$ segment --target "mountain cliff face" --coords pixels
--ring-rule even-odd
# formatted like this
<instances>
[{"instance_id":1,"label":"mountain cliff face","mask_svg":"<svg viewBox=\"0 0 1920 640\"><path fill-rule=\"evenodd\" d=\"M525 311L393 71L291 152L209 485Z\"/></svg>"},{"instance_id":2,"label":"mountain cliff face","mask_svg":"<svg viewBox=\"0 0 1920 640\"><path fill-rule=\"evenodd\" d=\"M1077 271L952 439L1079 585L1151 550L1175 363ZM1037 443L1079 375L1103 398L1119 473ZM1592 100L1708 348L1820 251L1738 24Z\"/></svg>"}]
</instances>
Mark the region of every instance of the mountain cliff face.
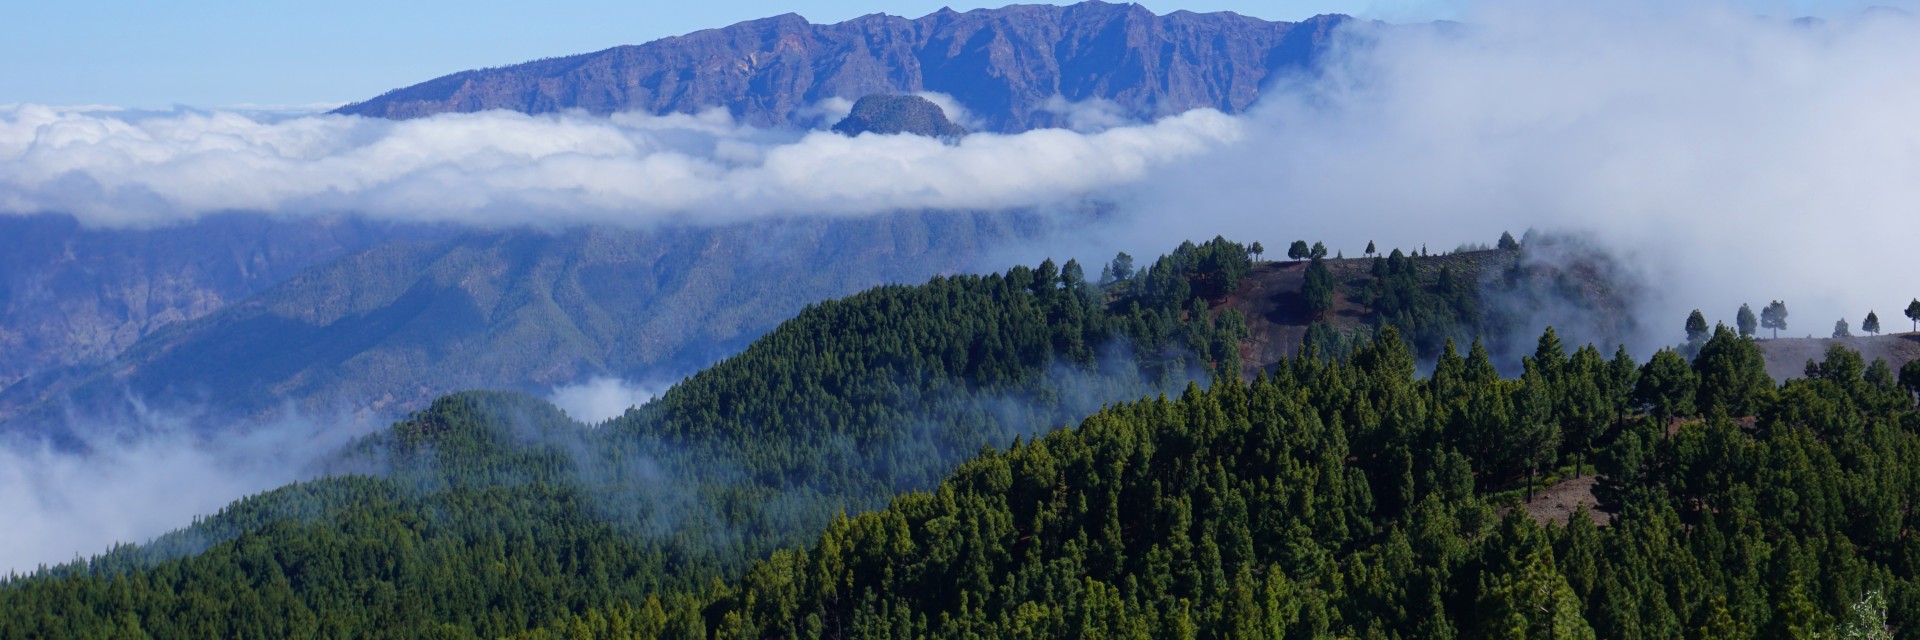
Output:
<instances>
[{"instance_id":1,"label":"mountain cliff face","mask_svg":"<svg viewBox=\"0 0 1920 640\"><path fill-rule=\"evenodd\" d=\"M637 110L659 113L691 113L722 106L746 123L761 126L810 126L818 124L816 105L826 99L930 91L952 94L990 129L1004 132L1058 125L1065 117L1046 109L1052 98L1111 100L1136 117L1149 118L1205 107L1238 113L1255 101L1263 81L1278 72L1310 66L1344 16L1319 16L1299 23L1271 22L1231 13L1175 12L1161 17L1140 6L1087 2L1071 6L1019 5L961 13L945 9L918 19L875 14L836 24L813 24L793 13L636 45L497 68L459 72L343 107L338 113L391 118L499 109L538 113L575 109L596 113Z\"/></svg>"}]
</instances>

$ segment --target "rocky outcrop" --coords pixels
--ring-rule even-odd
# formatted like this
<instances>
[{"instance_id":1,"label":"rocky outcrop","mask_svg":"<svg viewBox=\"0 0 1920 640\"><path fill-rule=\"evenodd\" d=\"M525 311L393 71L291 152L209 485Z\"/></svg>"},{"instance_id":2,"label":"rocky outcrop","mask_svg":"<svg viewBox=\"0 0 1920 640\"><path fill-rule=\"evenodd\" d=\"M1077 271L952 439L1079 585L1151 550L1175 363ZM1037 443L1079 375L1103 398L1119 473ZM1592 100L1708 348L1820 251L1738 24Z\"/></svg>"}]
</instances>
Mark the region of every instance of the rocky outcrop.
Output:
<instances>
[{"instance_id":1,"label":"rocky outcrop","mask_svg":"<svg viewBox=\"0 0 1920 640\"><path fill-rule=\"evenodd\" d=\"M536 114L576 108L599 114L635 110L657 113L690 113L723 106L745 123L762 126L817 126L823 100L928 91L953 95L989 129L1004 132L1063 124L1065 116L1048 109L1056 96L1071 101L1106 99L1143 120L1206 106L1237 114L1255 101L1263 82L1283 71L1310 67L1344 16L1320 16L1297 23L1271 22L1231 13L1175 12L1161 17L1140 6L1087 2L1070 6L1020 5L961 13L945 9L918 19L875 14L836 24L813 24L793 13L636 45L497 68L460 72L343 107L338 112L395 119L500 108Z\"/></svg>"},{"instance_id":2,"label":"rocky outcrop","mask_svg":"<svg viewBox=\"0 0 1920 640\"><path fill-rule=\"evenodd\" d=\"M849 115L832 127L833 131L854 137L862 133L897 134L905 133L945 139L958 138L967 134L966 128L950 121L938 105L923 97L910 95L874 95L861 98L855 103Z\"/></svg>"}]
</instances>

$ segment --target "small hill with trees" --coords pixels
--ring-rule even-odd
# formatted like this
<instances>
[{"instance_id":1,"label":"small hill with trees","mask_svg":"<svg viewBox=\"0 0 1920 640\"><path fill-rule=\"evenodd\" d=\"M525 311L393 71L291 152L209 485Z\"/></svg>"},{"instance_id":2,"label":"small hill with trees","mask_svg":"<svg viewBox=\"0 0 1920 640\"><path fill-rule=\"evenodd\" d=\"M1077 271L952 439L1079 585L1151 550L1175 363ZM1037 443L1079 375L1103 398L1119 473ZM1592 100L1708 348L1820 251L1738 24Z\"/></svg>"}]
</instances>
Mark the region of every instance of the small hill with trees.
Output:
<instances>
[{"instance_id":1,"label":"small hill with trees","mask_svg":"<svg viewBox=\"0 0 1920 640\"><path fill-rule=\"evenodd\" d=\"M893 134L905 133L949 140L957 139L966 135L968 129L950 121L942 108L926 98L915 95L893 95L877 94L863 97L854 104L848 116L833 126L833 131L854 137L862 133Z\"/></svg>"}]
</instances>

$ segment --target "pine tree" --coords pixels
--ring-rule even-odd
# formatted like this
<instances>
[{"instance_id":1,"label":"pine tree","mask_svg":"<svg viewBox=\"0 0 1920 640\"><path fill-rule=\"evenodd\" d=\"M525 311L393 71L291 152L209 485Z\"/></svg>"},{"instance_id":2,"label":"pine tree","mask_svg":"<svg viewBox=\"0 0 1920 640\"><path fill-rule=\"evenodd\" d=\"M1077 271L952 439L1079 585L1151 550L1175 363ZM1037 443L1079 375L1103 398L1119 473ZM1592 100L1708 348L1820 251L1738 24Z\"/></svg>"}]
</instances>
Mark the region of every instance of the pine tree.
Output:
<instances>
[{"instance_id":1,"label":"pine tree","mask_svg":"<svg viewBox=\"0 0 1920 640\"><path fill-rule=\"evenodd\" d=\"M1911 320L1915 322L1915 331L1920 331L1920 299L1914 299L1906 309L1904 314Z\"/></svg>"},{"instance_id":2,"label":"pine tree","mask_svg":"<svg viewBox=\"0 0 1920 640\"><path fill-rule=\"evenodd\" d=\"M1773 337L1777 339L1779 330L1788 328L1787 318L1788 311L1783 301L1775 300L1761 311L1761 326L1773 330Z\"/></svg>"},{"instance_id":3,"label":"pine tree","mask_svg":"<svg viewBox=\"0 0 1920 640\"><path fill-rule=\"evenodd\" d=\"M1264 247L1260 242L1256 241L1249 246L1249 251L1257 261L1264 253Z\"/></svg>"},{"instance_id":4,"label":"pine tree","mask_svg":"<svg viewBox=\"0 0 1920 640\"><path fill-rule=\"evenodd\" d=\"M1697 346L1709 337L1709 329L1706 320L1700 310L1696 309L1688 316L1685 327L1688 344Z\"/></svg>"},{"instance_id":5,"label":"pine tree","mask_svg":"<svg viewBox=\"0 0 1920 640\"><path fill-rule=\"evenodd\" d=\"M1328 255L1328 250L1324 244L1316 241L1312 245L1308 254L1308 258L1317 260L1324 258Z\"/></svg>"},{"instance_id":6,"label":"pine tree","mask_svg":"<svg viewBox=\"0 0 1920 640\"><path fill-rule=\"evenodd\" d=\"M1758 321L1754 313L1748 304L1743 303L1737 315L1736 320L1740 336L1744 338L1751 338L1757 329Z\"/></svg>"},{"instance_id":7,"label":"pine tree","mask_svg":"<svg viewBox=\"0 0 1920 640\"><path fill-rule=\"evenodd\" d=\"M1656 353L1641 369L1635 392L1636 401L1650 408L1654 415L1660 418L1662 429L1673 417L1692 413L1697 383L1697 377L1681 355L1669 348Z\"/></svg>"},{"instance_id":8,"label":"pine tree","mask_svg":"<svg viewBox=\"0 0 1920 640\"><path fill-rule=\"evenodd\" d=\"M1852 337L1848 323L1844 318L1836 321L1832 335L1832 338L1839 339Z\"/></svg>"},{"instance_id":9,"label":"pine tree","mask_svg":"<svg viewBox=\"0 0 1920 640\"><path fill-rule=\"evenodd\" d=\"M1373 241L1369 240L1367 245L1365 249L1365 255L1370 257L1377 252L1376 247Z\"/></svg>"},{"instance_id":10,"label":"pine tree","mask_svg":"<svg viewBox=\"0 0 1920 640\"><path fill-rule=\"evenodd\" d=\"M1878 335L1881 330L1880 322L1875 312L1871 310L1863 321L1861 327L1864 332L1871 334Z\"/></svg>"},{"instance_id":11,"label":"pine tree","mask_svg":"<svg viewBox=\"0 0 1920 640\"><path fill-rule=\"evenodd\" d=\"M1296 261L1308 257L1310 250L1309 246L1305 240L1296 240L1291 243L1287 254L1289 258Z\"/></svg>"},{"instance_id":12,"label":"pine tree","mask_svg":"<svg viewBox=\"0 0 1920 640\"><path fill-rule=\"evenodd\" d=\"M1335 282L1323 260L1316 257L1309 263L1302 292L1310 311L1317 317L1333 309Z\"/></svg>"},{"instance_id":13,"label":"pine tree","mask_svg":"<svg viewBox=\"0 0 1920 640\"><path fill-rule=\"evenodd\" d=\"M1510 232L1503 232L1498 241L1497 248L1501 250L1518 250L1520 246Z\"/></svg>"}]
</instances>

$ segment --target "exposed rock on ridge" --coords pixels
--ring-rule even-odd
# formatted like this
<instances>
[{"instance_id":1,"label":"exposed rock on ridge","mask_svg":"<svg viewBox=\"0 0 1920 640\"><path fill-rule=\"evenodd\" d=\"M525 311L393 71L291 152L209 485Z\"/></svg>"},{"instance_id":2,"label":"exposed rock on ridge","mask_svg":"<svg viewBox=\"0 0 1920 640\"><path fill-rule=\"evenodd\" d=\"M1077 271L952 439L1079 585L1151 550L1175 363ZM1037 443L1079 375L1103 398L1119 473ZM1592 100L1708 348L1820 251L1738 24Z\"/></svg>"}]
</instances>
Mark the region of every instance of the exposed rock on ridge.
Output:
<instances>
[{"instance_id":1,"label":"exposed rock on ridge","mask_svg":"<svg viewBox=\"0 0 1920 640\"><path fill-rule=\"evenodd\" d=\"M1046 109L1051 98L1111 100L1136 118L1148 119L1201 107L1239 113L1256 99L1262 83L1277 72L1311 66L1335 27L1349 20L1344 16L1319 16L1299 23L1271 22L1231 13L1174 12L1161 17L1140 6L1087 2L1071 6L1019 5L961 13L945 9L915 20L878 13L836 24L813 24L794 13L630 46L491 69L459 72L340 108L339 113L395 118L498 109L543 113L576 108L599 114L631 110L690 113L723 106L747 124L762 126L815 126L818 103L826 99L930 91L955 95L988 129L1005 132L1060 125L1065 117Z\"/></svg>"}]
</instances>

